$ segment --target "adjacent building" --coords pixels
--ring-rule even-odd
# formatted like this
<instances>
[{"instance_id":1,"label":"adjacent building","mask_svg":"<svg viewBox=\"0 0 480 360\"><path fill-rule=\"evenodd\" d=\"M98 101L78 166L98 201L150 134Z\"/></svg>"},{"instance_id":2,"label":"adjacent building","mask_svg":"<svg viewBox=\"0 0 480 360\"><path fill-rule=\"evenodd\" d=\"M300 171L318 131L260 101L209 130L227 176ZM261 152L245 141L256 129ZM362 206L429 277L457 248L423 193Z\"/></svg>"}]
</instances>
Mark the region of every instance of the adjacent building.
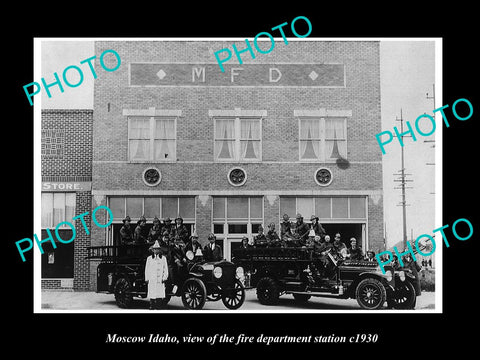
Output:
<instances>
[{"instance_id":1,"label":"adjacent building","mask_svg":"<svg viewBox=\"0 0 480 360\"><path fill-rule=\"evenodd\" d=\"M71 222L74 216L87 212L91 213L92 138L93 110L56 110L52 109L41 111L41 179L42 183L41 202L41 233L42 239L48 238L47 228L54 239L56 248L49 241L42 244L44 252L41 257L41 289L51 289L86 290L90 289L90 275L89 263L85 259L86 249L90 244L90 237L81 226L76 226L75 240L67 244L57 241L55 234L55 228L63 221ZM73 234L71 227L64 225L58 228L59 236L65 241L72 238ZM85 219L87 223L91 222L89 214Z\"/></svg>"}]
</instances>

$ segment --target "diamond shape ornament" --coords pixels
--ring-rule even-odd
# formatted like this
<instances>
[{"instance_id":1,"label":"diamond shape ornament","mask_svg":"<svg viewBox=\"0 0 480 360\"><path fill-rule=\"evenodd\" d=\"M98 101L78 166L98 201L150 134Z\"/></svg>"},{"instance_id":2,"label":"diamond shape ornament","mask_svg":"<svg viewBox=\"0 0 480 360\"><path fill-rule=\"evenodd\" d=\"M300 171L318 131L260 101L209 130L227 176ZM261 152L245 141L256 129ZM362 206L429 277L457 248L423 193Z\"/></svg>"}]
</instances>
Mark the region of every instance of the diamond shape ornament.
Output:
<instances>
[{"instance_id":1,"label":"diamond shape ornament","mask_svg":"<svg viewBox=\"0 0 480 360\"><path fill-rule=\"evenodd\" d=\"M159 79L162 80L166 75L166 74L163 69L160 69L156 74Z\"/></svg>"},{"instance_id":2,"label":"diamond shape ornament","mask_svg":"<svg viewBox=\"0 0 480 360\"><path fill-rule=\"evenodd\" d=\"M318 75L315 71L311 70L313 71L309 74L309 76L313 82L318 76Z\"/></svg>"}]
</instances>

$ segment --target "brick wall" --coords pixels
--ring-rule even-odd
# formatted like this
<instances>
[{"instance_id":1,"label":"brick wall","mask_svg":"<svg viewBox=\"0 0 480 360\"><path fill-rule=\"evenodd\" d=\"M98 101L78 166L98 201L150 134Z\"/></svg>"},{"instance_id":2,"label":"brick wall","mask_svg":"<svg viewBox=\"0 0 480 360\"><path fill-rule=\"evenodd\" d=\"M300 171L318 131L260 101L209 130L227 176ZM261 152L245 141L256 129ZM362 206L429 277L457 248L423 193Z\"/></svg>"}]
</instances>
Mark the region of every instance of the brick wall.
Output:
<instances>
[{"instance_id":1,"label":"brick wall","mask_svg":"<svg viewBox=\"0 0 480 360\"><path fill-rule=\"evenodd\" d=\"M89 282L90 278L89 276L90 270L88 260L84 260L87 255L87 247L90 246L90 235L87 234L85 229L79 220L76 221L76 237L74 241L74 289L79 290L85 290L89 289ZM77 192L76 197L76 215L88 212L88 215L84 216L85 223L87 224L89 231L91 231L93 223L91 220L91 191L83 191L81 192Z\"/></svg>"},{"instance_id":2,"label":"brick wall","mask_svg":"<svg viewBox=\"0 0 480 360\"><path fill-rule=\"evenodd\" d=\"M215 63L213 51L232 46L230 41L211 41L190 42L178 41L156 42L132 41L96 42L95 51L98 56L107 49L113 49L119 53L123 64L116 71L107 73L95 62L99 78L95 81L94 118L93 191L104 195L116 191L157 195L172 192L200 192L207 197L204 205L197 200L197 227L211 231L211 195L220 191L241 194L256 192L258 196L267 193L272 198L264 200L264 225L272 221L278 222L278 195L287 191L303 191L313 195L345 194L349 192L374 194L375 200L369 197L368 232L371 246L376 249L383 243L382 160L374 135L381 131L379 53L379 42L334 42L292 41L287 45L277 41L274 51L266 55L259 54L252 60L246 52L242 56L245 64L306 63L344 63L346 84L345 88L182 87L129 87L129 64L133 62L198 63ZM155 163L162 173L162 182L156 187L146 187L141 178L142 173L151 163L128 163L128 123L123 109L150 109L182 110L182 115L177 121L177 161L173 163ZM262 121L262 163L240 163L247 173L248 181L241 188L233 188L225 178L228 170L239 163L214 163L213 121L208 115L209 110L235 110L265 110L268 114ZM294 110L313 110L318 109L351 111L352 116L347 118L347 156L351 166L343 170L334 163L304 163L298 161L298 119L294 117ZM331 169L334 181L327 187L319 187L313 179L315 169L324 165ZM233 55L229 63L239 64ZM243 49L245 45L237 41L238 48ZM113 67L114 63L105 66Z\"/></svg>"},{"instance_id":3,"label":"brick wall","mask_svg":"<svg viewBox=\"0 0 480 360\"><path fill-rule=\"evenodd\" d=\"M213 198L210 196L206 197L197 197L196 217L197 217L196 229L198 234L208 234L212 231L211 227L212 221L212 210ZM204 246L207 242L206 237L204 236L200 240Z\"/></svg>"},{"instance_id":4,"label":"brick wall","mask_svg":"<svg viewBox=\"0 0 480 360\"><path fill-rule=\"evenodd\" d=\"M75 182L90 182L92 177L92 138L93 110L51 110L42 110L42 130L58 130L63 133L62 150L60 154L41 154L41 169L42 181ZM87 235L81 223L78 219L75 224L76 234L74 242L74 271L73 290L86 290L90 288L90 269L88 263L85 259L86 249L90 244L90 235ZM77 191L76 196L75 216L87 212L91 213L91 191ZM42 289L64 289L61 280L49 279L42 279ZM84 217L87 227L91 229L90 215ZM73 287L68 281L68 289ZM46 143L45 138L41 142ZM49 132L48 136L53 135ZM58 246L62 246L61 242Z\"/></svg>"},{"instance_id":5,"label":"brick wall","mask_svg":"<svg viewBox=\"0 0 480 360\"><path fill-rule=\"evenodd\" d=\"M96 42L96 54L110 48L115 49L122 57L122 66L113 73L103 73L95 83L95 120L95 133L99 132L103 135L95 138L95 160L127 160L127 120L122 114L123 109L146 109L150 107L161 109L182 109L182 117L178 120L177 135L177 157L179 161L213 159L213 141L204 141L213 138L212 120L207 115L209 109L231 109L235 108L267 110L268 116L263 122L263 161L298 161L298 125L293 116L293 109L314 109L319 108L352 110L352 118L347 122L348 132L348 155L350 161L381 161L381 152L376 151L374 134L381 131L380 112L379 55L378 42L316 42L299 42L276 48L271 54L253 60L245 57L244 63L267 62L289 62L306 63L339 62L345 64L346 88L233 88L132 87L128 87L128 62L186 62L190 61L211 62L213 58L208 49L220 49L224 42L173 42L152 44L148 42Z\"/></svg>"},{"instance_id":6,"label":"brick wall","mask_svg":"<svg viewBox=\"0 0 480 360\"><path fill-rule=\"evenodd\" d=\"M60 290L64 290L69 291L73 290L73 288L69 286L62 286L62 280L58 279L42 279L41 284L41 289L44 290L56 290L54 291Z\"/></svg>"},{"instance_id":7,"label":"brick wall","mask_svg":"<svg viewBox=\"0 0 480 360\"><path fill-rule=\"evenodd\" d=\"M93 110L51 110L42 110L42 130L61 130L65 132L63 156L50 156L46 155L42 156L41 171L43 181L91 181L92 165L92 126Z\"/></svg>"},{"instance_id":8,"label":"brick wall","mask_svg":"<svg viewBox=\"0 0 480 360\"><path fill-rule=\"evenodd\" d=\"M384 231L383 208L383 196L370 196L368 199L368 235L369 249L377 253L385 250L383 246Z\"/></svg>"}]
</instances>

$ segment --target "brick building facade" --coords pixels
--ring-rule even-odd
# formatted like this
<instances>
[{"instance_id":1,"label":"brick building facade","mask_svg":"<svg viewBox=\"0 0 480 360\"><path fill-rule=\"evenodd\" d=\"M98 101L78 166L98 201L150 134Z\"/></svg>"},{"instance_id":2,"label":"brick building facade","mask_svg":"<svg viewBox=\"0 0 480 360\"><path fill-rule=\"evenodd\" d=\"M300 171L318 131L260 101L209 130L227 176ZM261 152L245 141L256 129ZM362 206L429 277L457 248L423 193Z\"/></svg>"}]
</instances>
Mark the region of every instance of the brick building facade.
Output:
<instances>
[{"instance_id":1,"label":"brick building facade","mask_svg":"<svg viewBox=\"0 0 480 360\"><path fill-rule=\"evenodd\" d=\"M62 221L72 222L72 218L80 214L91 211L92 138L93 110L56 110L50 109L41 111L41 173L42 189L41 200L42 214L41 219L42 239L48 238L47 228L51 231L57 247L53 248L50 242L46 242L42 245L44 252L41 258L42 262L42 278L41 285L42 289L55 289L86 290L90 289L89 264L85 259L86 249L90 244L90 237L82 226L76 226L75 240L67 244L59 242L55 237L55 227ZM59 230L59 234L63 240L71 239L73 234L71 228L63 225ZM90 214L85 217L86 224L90 224Z\"/></svg>"},{"instance_id":2,"label":"brick building facade","mask_svg":"<svg viewBox=\"0 0 480 360\"><path fill-rule=\"evenodd\" d=\"M380 100L379 43L374 41L291 41L286 45L280 41L268 55L258 54L253 60L248 52L242 54L243 65L232 59L223 73L215 62L214 51L230 47L233 41L97 41L94 48L97 56L110 48L121 56L121 67L95 80L93 123L92 209L100 205L108 205L114 214L113 224L107 229L92 227L92 246L116 243L123 217L128 214L134 221L144 214L151 225L153 217L182 216L192 231L195 227L204 244L209 233L214 232L227 260L242 236L254 237L260 225L276 224L277 231L283 214L288 214L293 221L299 211L307 221L316 213L329 235L340 232L344 241L356 236L364 249L381 250L383 243L382 159L373 135L381 131ZM96 262L90 261L90 287L95 290ZM105 66L114 69L116 59L105 57ZM246 42L236 41L237 48L243 49Z\"/></svg>"}]
</instances>

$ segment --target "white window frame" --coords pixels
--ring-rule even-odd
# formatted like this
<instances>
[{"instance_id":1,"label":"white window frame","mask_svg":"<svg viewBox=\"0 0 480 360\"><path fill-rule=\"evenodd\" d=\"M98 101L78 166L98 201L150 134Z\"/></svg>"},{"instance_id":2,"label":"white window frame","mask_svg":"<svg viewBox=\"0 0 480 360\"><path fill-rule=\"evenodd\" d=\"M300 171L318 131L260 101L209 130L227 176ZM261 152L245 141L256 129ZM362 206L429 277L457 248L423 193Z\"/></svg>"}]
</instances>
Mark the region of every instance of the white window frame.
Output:
<instances>
[{"instance_id":1,"label":"white window frame","mask_svg":"<svg viewBox=\"0 0 480 360\"><path fill-rule=\"evenodd\" d=\"M163 204L163 199L167 197L170 198L177 198L177 214L179 213L180 207L180 198L185 197L194 198L194 218L184 218L184 224L193 224L192 231L195 231L197 224L197 196L184 196L178 195L180 196L152 196L158 199L159 203L159 210L160 214L156 214L163 224L164 217L162 213L161 215ZM122 198L124 203L123 207L124 209L124 215L120 217L113 218L112 224L121 224L126 215L130 215L126 213L126 205L127 197L135 197L142 198L142 214L146 213L145 212L145 198L149 198L149 196L132 196L124 195L120 196L107 196L107 202L110 207L110 202L112 197L118 198ZM112 226L108 226L107 230L106 245L113 245L113 237ZM131 223L134 229L136 225L136 221L138 221L139 217L131 217ZM147 222L151 223L154 218L152 217L146 217ZM174 220L175 219L171 218L173 224ZM181 213L180 216L184 216Z\"/></svg>"},{"instance_id":2,"label":"white window frame","mask_svg":"<svg viewBox=\"0 0 480 360\"><path fill-rule=\"evenodd\" d=\"M58 224L54 224L54 218L53 213L54 205L54 197L63 195L64 213L63 219L58 223L64 222L68 222L74 225L75 225L73 220L72 219L74 217L75 217L77 204L76 201L76 193L74 192L42 192L42 196L44 194L52 194L52 204L51 202L52 208L51 207L52 213L52 222L45 227L42 221L41 225L41 229L54 229L56 228ZM66 218L66 199L67 195L72 196L74 201L73 212L73 216L72 218L70 219ZM71 229L71 227L65 224L64 224L59 227L59 229Z\"/></svg>"},{"instance_id":3,"label":"white window frame","mask_svg":"<svg viewBox=\"0 0 480 360\"><path fill-rule=\"evenodd\" d=\"M159 214L155 214L161 221L164 217L163 213L162 215L163 201L166 198L173 198L177 199L177 215L180 210L180 198L188 197L194 199L194 216L193 221L197 222L196 221L197 197L192 195L182 196L181 195L175 196L148 196L144 195L134 196L123 195L121 196L108 196L108 206L110 206L110 202L112 198L121 198L124 204L123 205L124 213L122 216L113 218L113 221L120 221L124 219L127 214L131 217L132 222L137 221L140 217L133 217L127 213L127 198L138 198L142 199L142 215L145 214L145 199L152 197L159 200ZM146 217L146 221L153 221L153 217ZM192 218L187 218L187 220L183 218L190 223L192 223ZM178 214L183 217L182 213Z\"/></svg>"},{"instance_id":4,"label":"white window frame","mask_svg":"<svg viewBox=\"0 0 480 360\"><path fill-rule=\"evenodd\" d=\"M150 136L148 140L149 140L149 155L147 159L138 159L134 160L130 158L130 142L137 139L130 139L131 129L131 122L132 118L142 118L138 116L128 116L128 161L133 163L156 162L176 162L177 132L177 118L175 117L156 116L148 117L144 117L144 120L149 120L149 132ZM156 130L156 123L158 119L173 120L174 122L174 131L175 135L174 139L168 139L170 140L174 140L174 150L172 156L168 158L163 158L155 159L155 141L158 140L155 136Z\"/></svg>"},{"instance_id":5,"label":"white window frame","mask_svg":"<svg viewBox=\"0 0 480 360\"><path fill-rule=\"evenodd\" d=\"M234 110L209 110L209 116L213 121L213 150L214 162L221 163L256 163L262 161L263 153L263 120L268 113L264 110L242 110L238 108ZM259 140L251 140L260 142L258 158L256 159L251 159L241 158L241 121L244 119L257 119L260 124L259 128L260 132ZM223 119L227 120L232 118L235 122L234 151L234 155L232 159L217 159L216 154L217 145L216 132L217 120L221 120Z\"/></svg>"},{"instance_id":6,"label":"white window frame","mask_svg":"<svg viewBox=\"0 0 480 360\"><path fill-rule=\"evenodd\" d=\"M212 208L211 212L212 222L211 229L213 234L214 229L214 225L223 224L223 233L216 233L216 235L219 235L218 240L225 238L228 233L228 224L247 224L247 235L250 239L250 237L257 234L252 232L252 224L261 224L263 227L264 219L264 200L265 202L264 196L243 196L248 198L248 217L244 219L232 218L228 218L228 198L235 197L239 196L226 196L213 196L215 197L224 198L224 209L225 217L221 219L214 218L214 213L213 200L212 203ZM261 198L262 218L251 218L251 198Z\"/></svg>"},{"instance_id":7,"label":"white window frame","mask_svg":"<svg viewBox=\"0 0 480 360\"><path fill-rule=\"evenodd\" d=\"M314 213L317 214L318 212L315 207L315 199L320 197L330 199L330 218L321 218L320 221L322 223L333 223L341 221L347 223L351 222L356 223L360 223L367 222L368 218L368 196L338 195L340 196L280 196L279 209L279 223L283 222L283 215L280 210L281 210L281 204L282 198L295 198L295 214L287 214L292 217L290 217L290 221L295 221L295 217L298 212L298 198L310 198L312 201L312 208L314 209ZM332 198L347 198L347 218L333 218L333 203ZM350 201L353 198L363 198L364 202L365 218L355 218L351 216ZM302 214L304 217L304 222L309 223L311 221L307 218L312 214Z\"/></svg>"},{"instance_id":8,"label":"white window frame","mask_svg":"<svg viewBox=\"0 0 480 360\"><path fill-rule=\"evenodd\" d=\"M211 219L212 217L211 229L214 234L214 225L223 225L223 233L215 233L218 241L222 241L224 257L229 261L231 257L231 244L234 242L240 242L243 235L247 236L250 239L257 234L252 231L252 225L255 224L263 225L265 215L264 210L264 203L265 199L264 196L243 196L248 198L248 218L244 219L233 218L229 221L228 214L228 198L238 196L232 195L228 195L224 196L217 196L225 199L224 205L225 217L221 219L213 219L214 209L212 201ZM251 214L251 198L261 198L262 219L256 218L252 219ZM244 224L246 223L247 227L247 233L241 234L232 234L228 232L228 224Z\"/></svg>"},{"instance_id":9,"label":"white window frame","mask_svg":"<svg viewBox=\"0 0 480 360\"><path fill-rule=\"evenodd\" d=\"M294 115L297 119L298 133L298 161L308 163L320 162L329 163L335 163L337 159L326 159L326 141L335 140L326 138L326 128L325 124L327 119L342 118L343 120L344 131L345 137L341 139L336 139L339 141L345 141L345 158L348 158L348 145L347 122L348 118L352 116L351 110L330 110L321 109L317 110L294 110ZM310 119L317 119L320 123L320 139L312 139L320 142L320 148L321 156L316 159L305 159L301 157L302 155L300 152L301 147L300 145L301 141L305 141L301 137L301 120L308 120Z\"/></svg>"},{"instance_id":10,"label":"white window frame","mask_svg":"<svg viewBox=\"0 0 480 360\"><path fill-rule=\"evenodd\" d=\"M359 224L362 228L362 247L363 251L369 250L370 243L368 233L369 222L368 211L369 196L365 195L358 196L348 195L343 195L339 196L325 196L326 198L330 198L330 214L333 215L333 202L331 199L335 197L344 197L348 198L347 209L348 218L320 218L319 221L322 224L333 224L337 223L350 224ZM364 198L365 214L365 218L352 218L350 212L350 199L359 197ZM283 218L283 214L281 211L282 206L281 205L282 198L295 198L295 214L288 214L290 223L296 222L295 217L298 212L298 207L297 200L299 197L304 198L309 196L280 196L279 206L278 208L280 229ZM312 214L302 214L304 217L304 222L308 224L312 224L308 217ZM324 196L310 196L313 202L314 213L317 214L315 207L315 198L322 197ZM331 238L332 234L330 234Z\"/></svg>"},{"instance_id":11,"label":"white window frame","mask_svg":"<svg viewBox=\"0 0 480 360\"><path fill-rule=\"evenodd\" d=\"M148 109L124 109L123 114L127 119L127 154L128 162L133 163L169 163L177 161L177 127L178 119L182 114L181 110L171 110L150 108ZM149 118L150 123L149 136L149 155L148 159L140 159L134 160L130 158L130 141L135 139L130 139L131 129L131 124L130 120L135 117ZM160 118L174 120L175 134L175 139L174 152L170 158L164 159L155 159L154 155L155 133L156 120Z\"/></svg>"},{"instance_id":12,"label":"white window frame","mask_svg":"<svg viewBox=\"0 0 480 360\"><path fill-rule=\"evenodd\" d=\"M148 158L142 159L138 159L134 160L130 158L130 154L131 141L135 141L139 139L131 139L131 132L132 134L131 128L132 118L134 117L128 117L128 136L127 134L128 142L128 161L131 162L146 162L150 160L151 160L152 154L153 153L152 148L153 144L152 143L152 135L153 137L152 128L152 118L145 117L141 117L144 118L141 120L145 120L149 119L149 153ZM139 118L136 115L135 118Z\"/></svg>"}]
</instances>

